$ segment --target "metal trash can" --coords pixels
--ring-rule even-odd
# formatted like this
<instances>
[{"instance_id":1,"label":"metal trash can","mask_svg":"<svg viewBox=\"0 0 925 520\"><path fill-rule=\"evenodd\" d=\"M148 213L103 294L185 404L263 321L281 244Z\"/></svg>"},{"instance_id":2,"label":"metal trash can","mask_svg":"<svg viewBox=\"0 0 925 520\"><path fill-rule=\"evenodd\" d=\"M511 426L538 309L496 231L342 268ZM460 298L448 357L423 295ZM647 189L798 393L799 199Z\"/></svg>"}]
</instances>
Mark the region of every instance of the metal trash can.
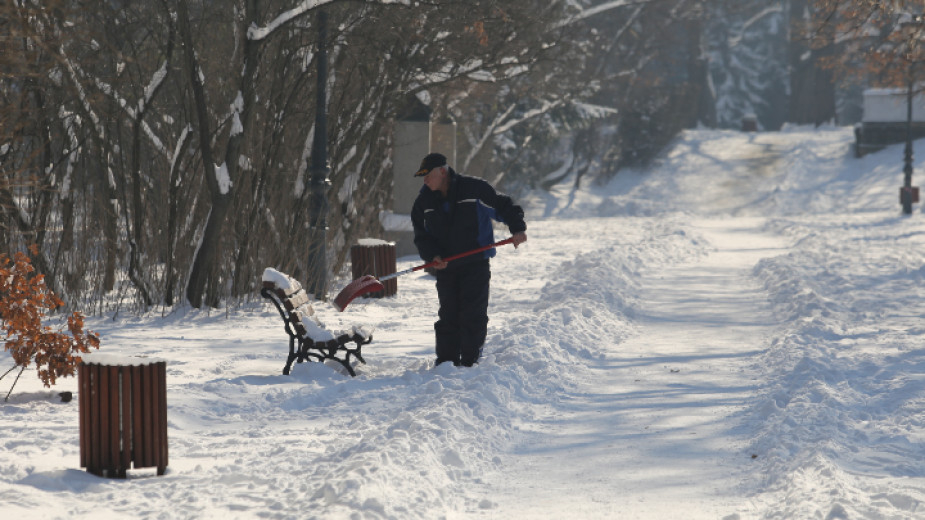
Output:
<instances>
[{"instance_id":1,"label":"metal trash can","mask_svg":"<svg viewBox=\"0 0 925 520\"><path fill-rule=\"evenodd\" d=\"M364 238L359 240L357 244L351 247L351 257L352 273L354 280L366 275L378 277L397 272L396 248L395 243L377 239ZM397 291L397 277L383 282L384 290L367 294L366 297L378 298L395 295Z\"/></svg>"},{"instance_id":2,"label":"metal trash can","mask_svg":"<svg viewBox=\"0 0 925 520\"><path fill-rule=\"evenodd\" d=\"M90 354L78 367L78 384L80 439L80 464L89 472L102 477L125 478L128 468L157 467L157 475L163 475L168 463L166 385L166 361L95 354Z\"/></svg>"}]
</instances>

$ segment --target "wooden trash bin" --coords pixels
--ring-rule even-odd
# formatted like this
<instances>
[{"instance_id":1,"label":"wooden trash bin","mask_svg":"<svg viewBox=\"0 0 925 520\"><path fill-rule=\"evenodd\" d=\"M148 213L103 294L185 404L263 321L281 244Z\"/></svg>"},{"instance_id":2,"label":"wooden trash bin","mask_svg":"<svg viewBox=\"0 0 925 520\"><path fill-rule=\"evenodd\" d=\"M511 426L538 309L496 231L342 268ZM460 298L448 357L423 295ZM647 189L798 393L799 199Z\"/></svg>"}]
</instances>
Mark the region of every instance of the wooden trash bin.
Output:
<instances>
[{"instance_id":1,"label":"wooden trash bin","mask_svg":"<svg viewBox=\"0 0 925 520\"><path fill-rule=\"evenodd\" d=\"M351 261L353 278L357 279L367 275L372 275L378 278L385 275L397 272L396 247L395 243L377 239L364 238L359 240L357 244L351 247ZM397 291L397 277L383 282L384 290L366 294L365 297L378 298L395 295Z\"/></svg>"},{"instance_id":2,"label":"wooden trash bin","mask_svg":"<svg viewBox=\"0 0 925 520\"><path fill-rule=\"evenodd\" d=\"M742 120L742 132L758 132L758 125L757 116L754 114L746 114Z\"/></svg>"},{"instance_id":3,"label":"wooden trash bin","mask_svg":"<svg viewBox=\"0 0 925 520\"><path fill-rule=\"evenodd\" d=\"M129 468L157 467L157 475L163 475L168 463L166 385L166 361L91 354L78 367L78 384L80 439L80 464L89 472L102 477L125 478Z\"/></svg>"}]
</instances>

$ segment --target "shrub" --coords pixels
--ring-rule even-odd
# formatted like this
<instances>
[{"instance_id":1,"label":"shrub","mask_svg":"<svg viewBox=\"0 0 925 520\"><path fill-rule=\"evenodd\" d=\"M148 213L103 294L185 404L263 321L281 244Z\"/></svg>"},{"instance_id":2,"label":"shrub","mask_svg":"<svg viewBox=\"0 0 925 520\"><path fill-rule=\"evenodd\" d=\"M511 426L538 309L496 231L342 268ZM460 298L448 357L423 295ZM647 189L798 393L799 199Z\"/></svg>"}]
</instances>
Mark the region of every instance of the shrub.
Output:
<instances>
[{"instance_id":1,"label":"shrub","mask_svg":"<svg viewBox=\"0 0 925 520\"><path fill-rule=\"evenodd\" d=\"M74 375L82 353L88 353L91 348L99 348L99 337L95 332L83 330L84 320L80 313L74 311L67 319L67 330L62 326L55 329L41 323L48 312L63 306L63 302L45 284L44 275L36 273L29 256L19 251L12 259L6 254L0 254L0 324L5 335L5 350L10 352L15 363L14 367L2 375L0 379L19 366L20 371L13 384L13 388L23 371L34 361L38 369L38 377L47 388L53 385L58 377L65 377ZM33 255L38 254L37 248L33 245L30 249Z\"/></svg>"}]
</instances>

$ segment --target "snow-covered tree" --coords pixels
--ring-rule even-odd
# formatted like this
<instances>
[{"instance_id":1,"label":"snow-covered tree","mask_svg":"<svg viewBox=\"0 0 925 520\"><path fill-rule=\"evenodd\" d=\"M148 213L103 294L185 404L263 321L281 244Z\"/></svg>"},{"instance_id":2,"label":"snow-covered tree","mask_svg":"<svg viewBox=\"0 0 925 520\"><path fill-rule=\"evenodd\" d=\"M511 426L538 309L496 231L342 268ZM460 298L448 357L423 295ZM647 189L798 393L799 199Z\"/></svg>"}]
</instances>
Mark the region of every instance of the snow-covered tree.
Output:
<instances>
[{"instance_id":1,"label":"snow-covered tree","mask_svg":"<svg viewBox=\"0 0 925 520\"><path fill-rule=\"evenodd\" d=\"M756 116L760 126L766 129L778 129L788 118L787 104L789 95L788 20L785 0L737 0L733 2L722 1L707 3L706 30L710 62L710 78L715 96L717 123L720 127L741 128L743 118L749 115Z\"/></svg>"},{"instance_id":2,"label":"snow-covered tree","mask_svg":"<svg viewBox=\"0 0 925 520\"><path fill-rule=\"evenodd\" d=\"M273 264L299 276L307 276L306 254L312 235L305 230L311 202L307 171L314 128L318 28L315 13L324 8L330 16L327 98L330 173L328 236L336 269L355 238L377 232L377 215L389 196L390 122L408 95L429 95L436 100L463 99L467 90L481 84L486 110L471 119L495 120L509 108L489 101L509 84L559 53L561 2L477 0L371 0L364 2L336 0L239 0L216 3L183 0L136 3L59 0L17 0L0 6L0 31L6 43L0 79L0 199L10 250L35 241L41 249L36 264L73 304L101 309L127 301L142 307L185 299L195 307L217 305L224 298L254 293L256 271ZM538 88L533 93L540 99L557 97Z\"/></svg>"},{"instance_id":3,"label":"snow-covered tree","mask_svg":"<svg viewBox=\"0 0 925 520\"><path fill-rule=\"evenodd\" d=\"M200 307L255 293L256 273L271 264L311 284L307 252L317 243L308 218L315 207L310 167L316 111L319 11L328 13L326 102L329 175L326 236L331 270L339 269L355 239L380 233L378 215L390 199L392 124L410 97L427 104L436 117L451 116L458 124L459 168L517 187L542 186L570 176L577 182L592 170L607 173L651 159L682 128L700 124L736 125L744 112L756 111L766 128L778 124L773 111L787 91L786 52L774 46L786 38L784 1L721 4L695 0L265 0L116 2L97 0L13 0L0 5L0 183L0 239L9 251L38 243L34 264L51 286L72 306L100 311L184 302Z\"/></svg>"}]
</instances>

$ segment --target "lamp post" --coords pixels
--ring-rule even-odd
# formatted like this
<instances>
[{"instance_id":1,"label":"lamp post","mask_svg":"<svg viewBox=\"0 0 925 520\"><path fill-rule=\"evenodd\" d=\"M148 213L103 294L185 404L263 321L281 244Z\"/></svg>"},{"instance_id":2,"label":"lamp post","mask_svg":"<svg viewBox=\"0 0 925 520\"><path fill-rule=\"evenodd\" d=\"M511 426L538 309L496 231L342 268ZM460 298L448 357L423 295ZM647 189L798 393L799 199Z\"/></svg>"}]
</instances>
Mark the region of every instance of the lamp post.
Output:
<instances>
[{"instance_id":1,"label":"lamp post","mask_svg":"<svg viewBox=\"0 0 925 520\"><path fill-rule=\"evenodd\" d=\"M915 73L915 58L914 51L919 34L925 23L922 15L909 15L909 19L901 22L901 27L907 38L908 65L907 72L907 104L906 139L904 154L904 178L903 185L900 190L900 200L904 214L912 214L912 204L919 201L918 187L912 186L913 164L912 128L913 110L913 102L915 95L916 78Z\"/></svg>"},{"instance_id":2,"label":"lamp post","mask_svg":"<svg viewBox=\"0 0 925 520\"><path fill-rule=\"evenodd\" d=\"M913 164L912 129L912 122L914 90L914 76L912 70L913 65L910 65L907 92L907 110L906 133L906 141L904 151L904 165L903 169L904 175L903 186L900 193L900 199L904 214L911 214L914 196L914 189L912 186Z\"/></svg>"},{"instance_id":3,"label":"lamp post","mask_svg":"<svg viewBox=\"0 0 925 520\"><path fill-rule=\"evenodd\" d=\"M317 18L319 30L318 40L316 117L311 155L311 191L310 204L311 242L309 246L308 257L309 278L311 286L310 291L318 299L324 299L326 295L328 268L326 243L327 235L327 193L330 182L329 177L330 169L327 156L326 101L327 69L326 44L327 34L327 13L319 10Z\"/></svg>"}]
</instances>

